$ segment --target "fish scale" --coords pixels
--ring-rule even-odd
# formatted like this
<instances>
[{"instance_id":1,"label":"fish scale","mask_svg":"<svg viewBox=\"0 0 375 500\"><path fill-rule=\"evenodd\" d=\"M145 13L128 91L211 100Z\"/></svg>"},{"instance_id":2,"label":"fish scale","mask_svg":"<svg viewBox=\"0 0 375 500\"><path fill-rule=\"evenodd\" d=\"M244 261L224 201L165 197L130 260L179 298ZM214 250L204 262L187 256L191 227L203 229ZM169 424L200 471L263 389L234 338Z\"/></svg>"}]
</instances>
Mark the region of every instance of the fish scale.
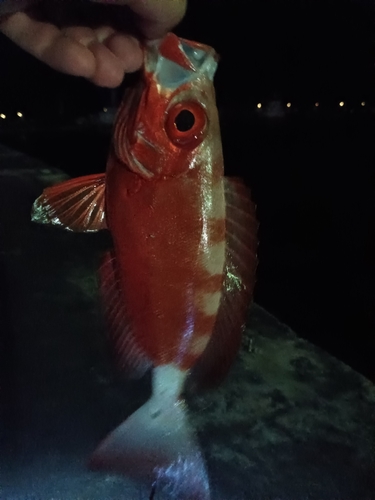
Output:
<instances>
[{"instance_id":1,"label":"fish scale","mask_svg":"<svg viewBox=\"0 0 375 500\"><path fill-rule=\"evenodd\" d=\"M198 336L211 335L217 314L206 315L198 306L200 297L205 293L220 292L222 284L225 254L225 220L221 218L221 224L210 225L210 218L202 212L202 198L207 198L211 191L207 185L207 192L197 190L197 179L191 178L182 190L179 179L166 180L161 183L149 182L130 197L120 195L123 171L113 169L107 173L107 219L109 226L122 226L123 232L113 235L115 250L119 263L124 296L133 330L140 346L155 365L174 363L181 368L188 369L195 360L191 358L190 347ZM186 343L187 330L184 325L194 322L194 328ZM115 200L122 207L121 211L111 205L111 200ZM125 245L124 239L131 241L131 245ZM153 310L158 314L146 314Z\"/></svg>"}]
</instances>

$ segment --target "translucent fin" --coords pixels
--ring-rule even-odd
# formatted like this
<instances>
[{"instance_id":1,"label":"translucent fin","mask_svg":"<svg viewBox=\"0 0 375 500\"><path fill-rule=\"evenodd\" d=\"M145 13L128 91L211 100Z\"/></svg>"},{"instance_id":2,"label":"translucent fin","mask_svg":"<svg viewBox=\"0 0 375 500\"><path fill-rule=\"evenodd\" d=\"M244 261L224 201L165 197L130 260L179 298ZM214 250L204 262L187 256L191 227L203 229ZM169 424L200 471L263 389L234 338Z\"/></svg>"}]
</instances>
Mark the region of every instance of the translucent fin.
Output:
<instances>
[{"instance_id":1,"label":"translucent fin","mask_svg":"<svg viewBox=\"0 0 375 500\"><path fill-rule=\"evenodd\" d=\"M152 365L148 358L146 357L136 343L128 317L121 288L120 280L118 276L117 262L113 252L107 252L103 260L100 270L100 283L101 293L103 300L105 313L108 324L110 341L119 369L128 376L136 378L142 377Z\"/></svg>"},{"instance_id":2,"label":"translucent fin","mask_svg":"<svg viewBox=\"0 0 375 500\"><path fill-rule=\"evenodd\" d=\"M250 192L242 182L236 179L225 179L226 219L226 256L223 292L213 334L203 354L194 367L188 382L188 388L196 390L209 388L218 384L227 374L240 346L242 333L245 325L248 309L252 299L257 263L257 231L258 225L255 215L255 205L251 202Z\"/></svg>"},{"instance_id":3,"label":"translucent fin","mask_svg":"<svg viewBox=\"0 0 375 500\"><path fill-rule=\"evenodd\" d=\"M188 422L184 403L169 399L167 405L161 407L156 397L152 397L104 440L93 454L90 464L92 469L121 474L149 484L150 489L154 485L157 498L164 495L171 499L186 500L209 500L210 496L208 479L205 464L194 434Z\"/></svg>"},{"instance_id":4,"label":"translucent fin","mask_svg":"<svg viewBox=\"0 0 375 500\"><path fill-rule=\"evenodd\" d=\"M96 174L85 176L70 180L45 189L42 194L34 203L32 211L32 221L43 224L57 225L74 232L94 232L102 229L106 229L105 214L105 174Z\"/></svg>"}]
</instances>

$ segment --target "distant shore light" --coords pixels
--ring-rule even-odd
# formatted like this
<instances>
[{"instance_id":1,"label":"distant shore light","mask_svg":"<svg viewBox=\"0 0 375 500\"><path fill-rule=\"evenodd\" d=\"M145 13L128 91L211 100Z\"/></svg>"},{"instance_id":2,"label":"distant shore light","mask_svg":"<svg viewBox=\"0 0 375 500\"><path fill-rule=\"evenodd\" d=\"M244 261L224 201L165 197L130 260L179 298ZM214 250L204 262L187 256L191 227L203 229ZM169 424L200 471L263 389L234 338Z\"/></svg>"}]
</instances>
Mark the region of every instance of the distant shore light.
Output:
<instances>
[{"instance_id":1,"label":"distant shore light","mask_svg":"<svg viewBox=\"0 0 375 500\"><path fill-rule=\"evenodd\" d=\"M107 112L108 110L105 106L103 109L104 112Z\"/></svg>"},{"instance_id":2,"label":"distant shore light","mask_svg":"<svg viewBox=\"0 0 375 500\"><path fill-rule=\"evenodd\" d=\"M315 102L315 107L319 107L319 102Z\"/></svg>"},{"instance_id":3,"label":"distant shore light","mask_svg":"<svg viewBox=\"0 0 375 500\"><path fill-rule=\"evenodd\" d=\"M260 103L258 103L257 106L258 109L261 109L262 108L262 104Z\"/></svg>"},{"instance_id":4,"label":"distant shore light","mask_svg":"<svg viewBox=\"0 0 375 500\"><path fill-rule=\"evenodd\" d=\"M21 112L17 112L17 116L21 118L23 117L23 114Z\"/></svg>"},{"instance_id":5,"label":"distant shore light","mask_svg":"<svg viewBox=\"0 0 375 500\"><path fill-rule=\"evenodd\" d=\"M0 113L0 118L5 119L6 119L6 115L2 113L1 115Z\"/></svg>"},{"instance_id":6,"label":"distant shore light","mask_svg":"<svg viewBox=\"0 0 375 500\"><path fill-rule=\"evenodd\" d=\"M344 101L340 101L339 104L340 107L343 107L345 105Z\"/></svg>"},{"instance_id":7,"label":"distant shore light","mask_svg":"<svg viewBox=\"0 0 375 500\"><path fill-rule=\"evenodd\" d=\"M289 102L286 104L287 108L290 108L291 107L291 103Z\"/></svg>"},{"instance_id":8,"label":"distant shore light","mask_svg":"<svg viewBox=\"0 0 375 500\"><path fill-rule=\"evenodd\" d=\"M365 101L362 101L361 104L362 108L363 107L366 105Z\"/></svg>"}]
</instances>

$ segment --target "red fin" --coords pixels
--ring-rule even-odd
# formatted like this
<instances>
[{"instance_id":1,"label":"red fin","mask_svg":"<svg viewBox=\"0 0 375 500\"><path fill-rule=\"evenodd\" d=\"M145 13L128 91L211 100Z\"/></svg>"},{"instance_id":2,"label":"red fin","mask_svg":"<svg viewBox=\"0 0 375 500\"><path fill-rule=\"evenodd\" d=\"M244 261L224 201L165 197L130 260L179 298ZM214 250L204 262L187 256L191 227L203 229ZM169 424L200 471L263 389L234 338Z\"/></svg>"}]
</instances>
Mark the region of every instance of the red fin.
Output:
<instances>
[{"instance_id":1,"label":"red fin","mask_svg":"<svg viewBox=\"0 0 375 500\"><path fill-rule=\"evenodd\" d=\"M201 357L193 368L189 384L192 389L203 389L216 385L221 382L228 372L241 344L241 338L253 292L257 262L257 231L258 225L255 214L255 206L251 200L250 191L243 183L236 179L225 179L226 219L226 256L223 292L214 331L210 341Z\"/></svg>"},{"instance_id":2,"label":"red fin","mask_svg":"<svg viewBox=\"0 0 375 500\"><path fill-rule=\"evenodd\" d=\"M90 463L91 469L117 473L148 483L150 488L154 485L156 496L165 498L163 494L172 499L185 500L209 500L210 496L208 478L203 458L194 434L188 422L184 403L171 400L165 407L160 407L158 398L152 397L106 438L99 446L93 455Z\"/></svg>"},{"instance_id":3,"label":"red fin","mask_svg":"<svg viewBox=\"0 0 375 500\"><path fill-rule=\"evenodd\" d=\"M56 225L75 232L91 232L106 229L105 214L105 174L95 174L93 175L85 176L70 180L45 189L42 194L34 203L32 213L32 220L38 223Z\"/></svg>"},{"instance_id":4,"label":"red fin","mask_svg":"<svg viewBox=\"0 0 375 500\"><path fill-rule=\"evenodd\" d=\"M119 369L130 377L139 378L152 366L151 363L138 346L135 340L127 315L126 307L121 289L120 281L118 275L116 259L113 252L108 252L105 256L100 269L101 293L103 298L105 313L109 328L109 335L112 348L114 352Z\"/></svg>"}]
</instances>

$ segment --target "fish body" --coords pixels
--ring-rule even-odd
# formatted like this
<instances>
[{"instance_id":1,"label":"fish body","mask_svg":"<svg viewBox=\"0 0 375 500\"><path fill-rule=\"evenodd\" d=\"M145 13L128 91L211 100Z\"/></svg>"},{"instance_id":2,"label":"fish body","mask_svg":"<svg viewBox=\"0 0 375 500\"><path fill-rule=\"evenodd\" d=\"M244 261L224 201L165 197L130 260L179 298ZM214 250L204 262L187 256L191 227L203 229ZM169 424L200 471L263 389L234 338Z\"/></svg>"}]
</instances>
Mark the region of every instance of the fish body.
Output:
<instances>
[{"instance_id":1,"label":"fish body","mask_svg":"<svg viewBox=\"0 0 375 500\"><path fill-rule=\"evenodd\" d=\"M103 441L92 457L91 467L122 473L155 484L175 499L210 499L208 479L201 451L189 422L182 394L188 376L200 387L219 381L225 375L238 348L255 278L256 258L256 229L255 210L245 186L237 179L225 180L218 115L213 84L217 56L212 48L168 34L164 39L150 43L146 48L143 79L125 97L117 117L106 173L73 180L47 189L34 205L33 219L37 222L59 225L74 231L93 231L109 228L113 239L113 249L106 255L100 272L102 293L109 325L110 338L120 368L132 375L142 376L149 368L153 368L152 397Z\"/></svg>"},{"instance_id":2,"label":"fish body","mask_svg":"<svg viewBox=\"0 0 375 500\"><path fill-rule=\"evenodd\" d=\"M197 70L183 69L160 56L154 60L154 50L149 52L146 64L145 87L134 120L126 102L119 114L114 142L126 146L126 151L117 149L117 155L112 153L107 169L106 190L106 205L107 223L113 237L122 288L138 345L155 366L171 364L183 371L188 370L202 353L208 342L214 327L222 287L225 256L225 208L222 154L217 113L210 74L216 63L213 56L196 47L197 58L204 54L207 69L196 74ZM175 123L185 111L195 123L190 130L179 132ZM173 35L164 40L164 45L172 44L184 54L181 42ZM165 74L168 69L171 73L169 81ZM173 81L178 70L178 83ZM123 164L130 165L130 169L125 169Z\"/></svg>"}]
</instances>

